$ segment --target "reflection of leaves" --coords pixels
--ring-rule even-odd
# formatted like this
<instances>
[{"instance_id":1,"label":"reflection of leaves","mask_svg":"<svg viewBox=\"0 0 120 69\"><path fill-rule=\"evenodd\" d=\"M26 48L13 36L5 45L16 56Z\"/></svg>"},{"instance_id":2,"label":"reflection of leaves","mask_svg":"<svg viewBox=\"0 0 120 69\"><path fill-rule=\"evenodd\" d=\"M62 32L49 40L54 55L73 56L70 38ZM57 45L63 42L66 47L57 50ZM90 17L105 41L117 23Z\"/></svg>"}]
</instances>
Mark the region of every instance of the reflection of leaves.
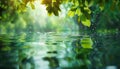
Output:
<instances>
[{"instance_id":1,"label":"reflection of leaves","mask_svg":"<svg viewBox=\"0 0 120 69\"><path fill-rule=\"evenodd\" d=\"M83 53L78 54L76 55L76 59L85 59L85 55L84 57L85 54Z\"/></svg>"},{"instance_id":2,"label":"reflection of leaves","mask_svg":"<svg viewBox=\"0 0 120 69\"><path fill-rule=\"evenodd\" d=\"M46 53L52 53L50 54L54 53L52 54L57 54L57 51L49 51Z\"/></svg>"},{"instance_id":3,"label":"reflection of leaves","mask_svg":"<svg viewBox=\"0 0 120 69\"><path fill-rule=\"evenodd\" d=\"M53 67L58 67L59 66L59 62L57 58L55 57L44 57L43 60L45 60L49 61L49 66L55 68Z\"/></svg>"},{"instance_id":4,"label":"reflection of leaves","mask_svg":"<svg viewBox=\"0 0 120 69\"><path fill-rule=\"evenodd\" d=\"M3 47L1 50L4 51L10 51L12 49L8 46Z\"/></svg>"},{"instance_id":5,"label":"reflection of leaves","mask_svg":"<svg viewBox=\"0 0 120 69\"><path fill-rule=\"evenodd\" d=\"M81 39L81 46L84 48L90 48L91 50L93 43L92 39L88 37L85 37Z\"/></svg>"},{"instance_id":6,"label":"reflection of leaves","mask_svg":"<svg viewBox=\"0 0 120 69\"><path fill-rule=\"evenodd\" d=\"M91 63L91 61L87 59L84 60L86 65L90 65Z\"/></svg>"},{"instance_id":7,"label":"reflection of leaves","mask_svg":"<svg viewBox=\"0 0 120 69\"><path fill-rule=\"evenodd\" d=\"M68 61L73 61L73 58L71 57L65 57L64 59Z\"/></svg>"},{"instance_id":8,"label":"reflection of leaves","mask_svg":"<svg viewBox=\"0 0 120 69\"><path fill-rule=\"evenodd\" d=\"M29 49L33 47L30 46L22 46L23 49L26 49L24 48Z\"/></svg>"}]
</instances>

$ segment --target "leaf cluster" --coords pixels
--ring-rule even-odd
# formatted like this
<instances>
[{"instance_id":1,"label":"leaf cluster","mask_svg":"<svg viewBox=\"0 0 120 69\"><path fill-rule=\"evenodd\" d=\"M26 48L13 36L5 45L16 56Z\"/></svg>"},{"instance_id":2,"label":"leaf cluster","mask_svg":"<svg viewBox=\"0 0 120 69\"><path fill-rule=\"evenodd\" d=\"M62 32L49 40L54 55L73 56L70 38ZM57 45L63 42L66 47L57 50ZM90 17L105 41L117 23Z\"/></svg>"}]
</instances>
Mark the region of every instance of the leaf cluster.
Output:
<instances>
[{"instance_id":1,"label":"leaf cluster","mask_svg":"<svg viewBox=\"0 0 120 69\"><path fill-rule=\"evenodd\" d=\"M95 6L99 7L97 9L100 9L99 12L106 12L111 14L111 11L113 13L119 10L120 10L120 1L118 0L66 0L67 4L68 3L70 2L72 6L71 5L69 12L68 10L68 15L71 16L72 16L72 17L77 15L78 17L78 23L82 23L85 27L86 26L90 27L91 25L91 15L95 14L94 13L94 10L97 10L95 9L90 9L93 7L97 7Z\"/></svg>"},{"instance_id":2,"label":"leaf cluster","mask_svg":"<svg viewBox=\"0 0 120 69\"><path fill-rule=\"evenodd\" d=\"M46 10L47 10L49 15L53 14L52 13L57 16L59 15L60 7L60 3L61 5L62 0L42 0L42 2L41 3L45 5L46 5Z\"/></svg>"},{"instance_id":3,"label":"leaf cluster","mask_svg":"<svg viewBox=\"0 0 120 69\"><path fill-rule=\"evenodd\" d=\"M99 11L104 11L109 13L119 11L120 9L120 1L118 0L41 0L41 4L45 5L46 7L46 11L47 9L48 14L51 14L49 15L53 14L57 16L58 16L60 11L61 11L60 6L60 5L65 4L69 4L71 5L67 8L69 8L68 15L72 17L74 16L78 16L78 23L82 23L85 26L90 27L91 25L91 16L94 12L95 11L92 11L96 9L91 9L91 7L99 6L97 7L101 10ZM0 10L4 11L5 10L9 10L7 9L14 11L19 11L17 12L25 11L28 5L30 5L32 9L35 9L34 2L35 1L37 0L11 0L5 1L7 0L1 0L0 3ZM0 13L0 17L2 15L1 11Z\"/></svg>"}]
</instances>

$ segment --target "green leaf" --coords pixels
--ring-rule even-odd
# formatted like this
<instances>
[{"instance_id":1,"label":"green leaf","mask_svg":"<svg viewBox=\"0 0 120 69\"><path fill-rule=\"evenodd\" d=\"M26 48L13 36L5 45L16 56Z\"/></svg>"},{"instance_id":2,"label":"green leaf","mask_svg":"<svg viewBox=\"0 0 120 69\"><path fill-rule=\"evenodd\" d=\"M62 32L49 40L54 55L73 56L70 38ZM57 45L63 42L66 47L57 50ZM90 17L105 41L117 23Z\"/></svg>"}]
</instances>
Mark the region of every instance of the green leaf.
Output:
<instances>
[{"instance_id":1,"label":"green leaf","mask_svg":"<svg viewBox=\"0 0 120 69\"><path fill-rule=\"evenodd\" d=\"M85 5L88 6L89 5L87 0L85 0Z\"/></svg>"},{"instance_id":2,"label":"green leaf","mask_svg":"<svg viewBox=\"0 0 120 69\"><path fill-rule=\"evenodd\" d=\"M52 2L52 0L42 0L41 3L42 4L51 4Z\"/></svg>"},{"instance_id":3,"label":"green leaf","mask_svg":"<svg viewBox=\"0 0 120 69\"><path fill-rule=\"evenodd\" d=\"M56 0L52 0L52 2L56 2Z\"/></svg>"},{"instance_id":4,"label":"green leaf","mask_svg":"<svg viewBox=\"0 0 120 69\"><path fill-rule=\"evenodd\" d=\"M81 20L83 25L90 27L91 23L89 19L87 19L84 21Z\"/></svg>"},{"instance_id":5,"label":"green leaf","mask_svg":"<svg viewBox=\"0 0 120 69\"><path fill-rule=\"evenodd\" d=\"M31 8L34 9L35 9L35 8L34 4L30 2Z\"/></svg>"},{"instance_id":6,"label":"green leaf","mask_svg":"<svg viewBox=\"0 0 120 69\"><path fill-rule=\"evenodd\" d=\"M91 11L88 7L84 7L85 12L86 10L90 15L91 13Z\"/></svg>"},{"instance_id":7,"label":"green leaf","mask_svg":"<svg viewBox=\"0 0 120 69\"><path fill-rule=\"evenodd\" d=\"M101 11L105 8L104 7L103 5L100 5L100 9Z\"/></svg>"},{"instance_id":8,"label":"green leaf","mask_svg":"<svg viewBox=\"0 0 120 69\"><path fill-rule=\"evenodd\" d=\"M47 6L46 9L49 15L50 13L51 15L53 8L51 6Z\"/></svg>"},{"instance_id":9,"label":"green leaf","mask_svg":"<svg viewBox=\"0 0 120 69\"><path fill-rule=\"evenodd\" d=\"M73 17L75 14L75 12L73 11L69 11L68 14L68 16Z\"/></svg>"},{"instance_id":10,"label":"green leaf","mask_svg":"<svg viewBox=\"0 0 120 69\"><path fill-rule=\"evenodd\" d=\"M93 6L94 2L93 0L92 0L88 2L88 7L89 7Z\"/></svg>"},{"instance_id":11,"label":"green leaf","mask_svg":"<svg viewBox=\"0 0 120 69\"><path fill-rule=\"evenodd\" d=\"M89 37L85 37L81 39L81 45L83 48L87 48L92 49L93 42L91 38Z\"/></svg>"},{"instance_id":12,"label":"green leaf","mask_svg":"<svg viewBox=\"0 0 120 69\"><path fill-rule=\"evenodd\" d=\"M79 2L77 1L75 1L75 6L78 7L79 6Z\"/></svg>"},{"instance_id":13,"label":"green leaf","mask_svg":"<svg viewBox=\"0 0 120 69\"><path fill-rule=\"evenodd\" d=\"M59 12L57 8L55 7L54 6L53 11L54 15L58 16L59 14Z\"/></svg>"},{"instance_id":14,"label":"green leaf","mask_svg":"<svg viewBox=\"0 0 120 69\"><path fill-rule=\"evenodd\" d=\"M104 10L105 2L104 0L100 3L99 2L99 7L101 11Z\"/></svg>"},{"instance_id":15,"label":"green leaf","mask_svg":"<svg viewBox=\"0 0 120 69\"><path fill-rule=\"evenodd\" d=\"M88 20L84 14L81 16L81 21L84 26L90 27L91 25L90 19L89 18Z\"/></svg>"},{"instance_id":16,"label":"green leaf","mask_svg":"<svg viewBox=\"0 0 120 69\"><path fill-rule=\"evenodd\" d=\"M80 16L82 15L81 9L80 11L80 8L77 8L76 13L79 17Z\"/></svg>"}]
</instances>

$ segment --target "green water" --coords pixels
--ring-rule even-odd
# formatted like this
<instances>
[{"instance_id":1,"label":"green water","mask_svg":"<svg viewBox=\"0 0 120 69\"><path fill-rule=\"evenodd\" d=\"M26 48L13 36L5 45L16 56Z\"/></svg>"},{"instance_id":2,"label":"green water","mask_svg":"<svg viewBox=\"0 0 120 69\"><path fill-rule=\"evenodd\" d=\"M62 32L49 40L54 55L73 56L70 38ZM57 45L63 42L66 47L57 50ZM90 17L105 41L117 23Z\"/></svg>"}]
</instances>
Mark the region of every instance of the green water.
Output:
<instances>
[{"instance_id":1,"label":"green water","mask_svg":"<svg viewBox=\"0 0 120 69\"><path fill-rule=\"evenodd\" d=\"M112 66L119 67L120 62L119 60L120 56L119 54L120 44L119 42L120 38L120 34L102 35L93 34L95 35L89 35L93 43L91 47L92 48L84 48L81 43L81 39L83 39L85 35L79 35L79 33L75 32L54 32L42 33L38 32L36 33L32 33L28 34L24 33L18 35L12 36L5 34L0 35L0 69L108 69L105 67L110 66ZM116 69L115 67L114 69Z\"/></svg>"}]
</instances>

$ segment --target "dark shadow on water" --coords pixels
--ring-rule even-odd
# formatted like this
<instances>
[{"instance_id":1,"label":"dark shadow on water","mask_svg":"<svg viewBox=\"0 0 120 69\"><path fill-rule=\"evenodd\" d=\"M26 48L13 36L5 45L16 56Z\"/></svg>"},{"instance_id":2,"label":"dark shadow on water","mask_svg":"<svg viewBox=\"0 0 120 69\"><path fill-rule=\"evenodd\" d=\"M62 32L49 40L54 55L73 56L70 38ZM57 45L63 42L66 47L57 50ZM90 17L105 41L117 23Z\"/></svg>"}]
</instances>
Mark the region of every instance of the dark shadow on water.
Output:
<instances>
[{"instance_id":1,"label":"dark shadow on water","mask_svg":"<svg viewBox=\"0 0 120 69\"><path fill-rule=\"evenodd\" d=\"M50 69L57 69L59 66L59 62L57 58L55 57L44 57L43 60L48 61L49 61L49 65Z\"/></svg>"}]
</instances>

